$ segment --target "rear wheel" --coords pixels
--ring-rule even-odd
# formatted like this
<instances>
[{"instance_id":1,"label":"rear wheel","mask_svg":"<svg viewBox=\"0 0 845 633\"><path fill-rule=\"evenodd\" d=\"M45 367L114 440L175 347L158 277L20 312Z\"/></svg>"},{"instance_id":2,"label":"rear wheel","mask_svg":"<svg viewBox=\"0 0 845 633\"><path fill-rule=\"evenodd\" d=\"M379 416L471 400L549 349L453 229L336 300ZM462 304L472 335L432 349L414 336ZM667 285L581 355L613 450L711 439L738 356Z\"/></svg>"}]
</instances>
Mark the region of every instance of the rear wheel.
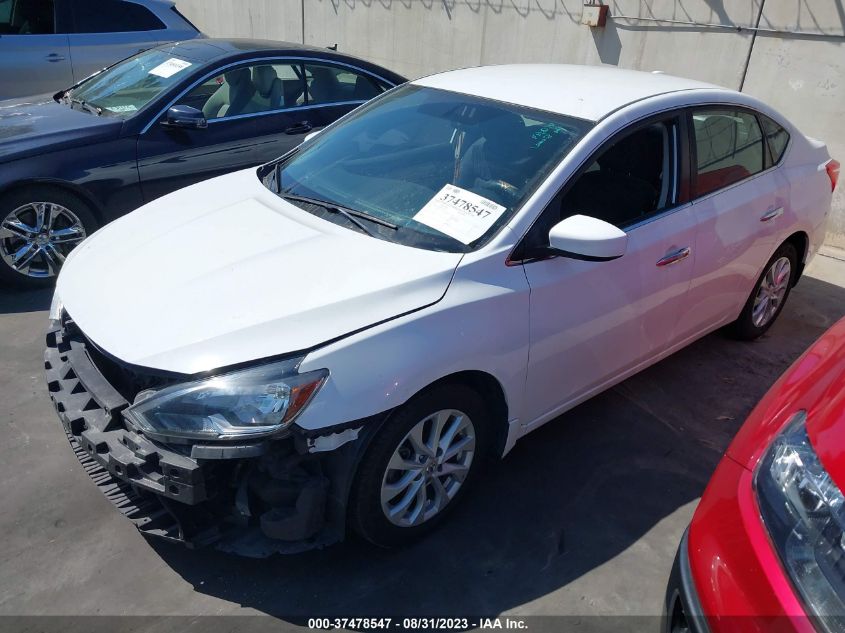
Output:
<instances>
[{"instance_id":1,"label":"rear wheel","mask_svg":"<svg viewBox=\"0 0 845 633\"><path fill-rule=\"evenodd\" d=\"M14 191L0 200L0 280L22 287L36 288L51 285L70 251L97 228L97 221L89 206L77 196L58 189L30 187Z\"/></svg>"},{"instance_id":2,"label":"rear wheel","mask_svg":"<svg viewBox=\"0 0 845 633\"><path fill-rule=\"evenodd\" d=\"M350 520L354 529L367 540L382 546L393 546L414 540L434 529L454 508L474 481L487 455L488 445L488 415L481 398L476 392L462 385L442 385L416 397L397 411L385 424L368 449L354 484L350 500Z\"/></svg>"},{"instance_id":3,"label":"rear wheel","mask_svg":"<svg viewBox=\"0 0 845 633\"><path fill-rule=\"evenodd\" d=\"M731 326L732 333L739 339L750 340L757 338L767 331L778 317L789 295L795 279L798 255L794 246L788 242L781 245L766 265L740 316Z\"/></svg>"}]
</instances>

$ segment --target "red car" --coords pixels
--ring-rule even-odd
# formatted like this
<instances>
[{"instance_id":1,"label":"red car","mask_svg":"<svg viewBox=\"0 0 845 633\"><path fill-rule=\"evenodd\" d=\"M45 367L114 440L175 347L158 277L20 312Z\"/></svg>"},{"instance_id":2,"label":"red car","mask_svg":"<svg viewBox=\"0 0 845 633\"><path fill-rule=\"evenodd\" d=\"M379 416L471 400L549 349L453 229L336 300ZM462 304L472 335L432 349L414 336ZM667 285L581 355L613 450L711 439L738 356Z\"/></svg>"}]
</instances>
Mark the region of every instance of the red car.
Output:
<instances>
[{"instance_id":1,"label":"red car","mask_svg":"<svg viewBox=\"0 0 845 633\"><path fill-rule=\"evenodd\" d=\"M789 368L754 409L728 449L708 485L679 548L666 596L663 629L666 633L698 631L741 633L819 632L834 633L845 631L845 462L845 318L832 327Z\"/></svg>"}]
</instances>

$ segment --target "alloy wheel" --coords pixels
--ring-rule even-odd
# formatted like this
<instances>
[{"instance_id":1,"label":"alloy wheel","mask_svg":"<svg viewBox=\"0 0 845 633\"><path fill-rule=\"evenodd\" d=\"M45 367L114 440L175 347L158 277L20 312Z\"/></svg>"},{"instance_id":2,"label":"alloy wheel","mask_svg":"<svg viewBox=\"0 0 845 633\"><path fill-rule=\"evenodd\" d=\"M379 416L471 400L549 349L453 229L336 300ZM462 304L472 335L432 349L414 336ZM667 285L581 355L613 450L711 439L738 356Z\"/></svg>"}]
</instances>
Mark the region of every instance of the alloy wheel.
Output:
<instances>
[{"instance_id":1,"label":"alloy wheel","mask_svg":"<svg viewBox=\"0 0 845 633\"><path fill-rule=\"evenodd\" d=\"M31 202L17 208L8 214L0 224L0 256L9 267L26 276L34 278L45 278L57 275L69 252L86 237L86 231L79 217L66 207L50 202Z\"/></svg>"},{"instance_id":2,"label":"alloy wheel","mask_svg":"<svg viewBox=\"0 0 845 633\"><path fill-rule=\"evenodd\" d=\"M399 444L388 463L381 485L381 505L386 518L392 523L401 527L411 527L429 520L441 512L455 496L467 477L475 454L476 444L475 428L469 417L461 411L450 409L435 412L421 420L410 430Z\"/></svg>"},{"instance_id":3,"label":"alloy wheel","mask_svg":"<svg viewBox=\"0 0 845 633\"><path fill-rule=\"evenodd\" d=\"M761 281L755 298L752 310L752 321L755 327L760 328L768 324L775 316L785 297L791 278L791 263L788 257L781 257L773 262Z\"/></svg>"}]
</instances>

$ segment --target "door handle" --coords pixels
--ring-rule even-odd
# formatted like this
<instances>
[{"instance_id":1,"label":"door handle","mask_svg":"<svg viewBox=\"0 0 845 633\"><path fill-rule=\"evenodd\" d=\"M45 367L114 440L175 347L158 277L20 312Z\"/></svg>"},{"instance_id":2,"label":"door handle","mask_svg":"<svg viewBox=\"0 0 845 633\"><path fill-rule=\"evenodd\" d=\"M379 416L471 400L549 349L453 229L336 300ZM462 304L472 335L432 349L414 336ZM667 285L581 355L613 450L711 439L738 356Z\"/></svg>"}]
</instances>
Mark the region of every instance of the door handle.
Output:
<instances>
[{"instance_id":1,"label":"door handle","mask_svg":"<svg viewBox=\"0 0 845 633\"><path fill-rule=\"evenodd\" d=\"M296 124L285 129L285 133L291 135L305 133L309 132L313 127L311 123L307 121L303 121L303 122Z\"/></svg>"},{"instance_id":2,"label":"door handle","mask_svg":"<svg viewBox=\"0 0 845 633\"><path fill-rule=\"evenodd\" d=\"M62 61L66 59L66 57L57 53L52 53L48 55L47 55L45 59L49 62L57 62Z\"/></svg>"},{"instance_id":3,"label":"door handle","mask_svg":"<svg viewBox=\"0 0 845 633\"><path fill-rule=\"evenodd\" d=\"M662 258L655 264L659 267L666 266L675 263L684 259L690 255L691 251L691 247L686 247L673 251Z\"/></svg>"},{"instance_id":4,"label":"door handle","mask_svg":"<svg viewBox=\"0 0 845 633\"><path fill-rule=\"evenodd\" d=\"M783 206L778 208L769 210L761 216L760 221L763 222L767 222L773 220L782 215L783 215L784 211Z\"/></svg>"}]
</instances>

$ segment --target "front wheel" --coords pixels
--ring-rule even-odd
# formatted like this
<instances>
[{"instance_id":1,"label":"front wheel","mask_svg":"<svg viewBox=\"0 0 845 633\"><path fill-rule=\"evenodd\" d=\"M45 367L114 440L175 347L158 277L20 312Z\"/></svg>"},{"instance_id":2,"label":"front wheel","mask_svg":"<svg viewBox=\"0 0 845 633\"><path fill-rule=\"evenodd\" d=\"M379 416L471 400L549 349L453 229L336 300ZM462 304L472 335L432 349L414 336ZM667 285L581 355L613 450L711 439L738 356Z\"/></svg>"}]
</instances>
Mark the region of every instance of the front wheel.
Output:
<instances>
[{"instance_id":1,"label":"front wheel","mask_svg":"<svg viewBox=\"0 0 845 633\"><path fill-rule=\"evenodd\" d=\"M355 531L374 544L382 546L395 546L418 538L435 528L455 506L473 482L486 456L488 445L488 415L481 398L476 392L462 385L442 385L416 397L397 411L385 424L368 448L353 486L350 502L350 522Z\"/></svg>"},{"instance_id":2,"label":"front wheel","mask_svg":"<svg viewBox=\"0 0 845 633\"><path fill-rule=\"evenodd\" d=\"M768 330L779 315L794 284L798 257L795 247L789 243L783 243L766 265L739 317L731 326L732 333L738 338L744 340L752 340L760 336Z\"/></svg>"},{"instance_id":3,"label":"front wheel","mask_svg":"<svg viewBox=\"0 0 845 633\"><path fill-rule=\"evenodd\" d=\"M47 286L53 283L68 253L97 228L97 222L89 206L77 196L61 190L49 188L29 187L12 192L0 200L0 280L25 288L34 288Z\"/></svg>"}]
</instances>

